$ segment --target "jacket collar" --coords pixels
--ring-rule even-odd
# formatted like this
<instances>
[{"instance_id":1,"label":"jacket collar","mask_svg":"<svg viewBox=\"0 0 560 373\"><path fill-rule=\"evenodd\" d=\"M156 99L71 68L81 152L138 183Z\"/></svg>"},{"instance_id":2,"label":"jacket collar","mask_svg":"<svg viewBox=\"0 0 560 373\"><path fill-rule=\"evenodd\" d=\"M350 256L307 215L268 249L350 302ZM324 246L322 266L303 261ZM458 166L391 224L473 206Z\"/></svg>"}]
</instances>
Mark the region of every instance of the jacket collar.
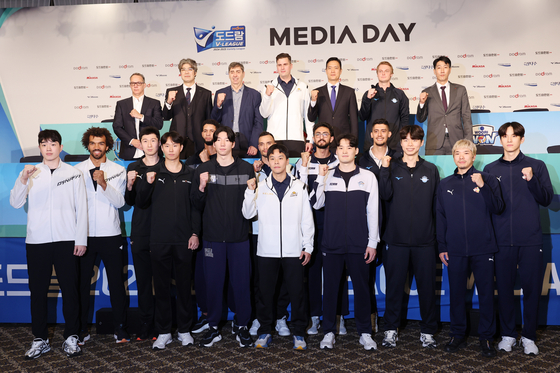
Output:
<instances>
[{"instance_id":1,"label":"jacket collar","mask_svg":"<svg viewBox=\"0 0 560 373\"><path fill-rule=\"evenodd\" d=\"M525 156L520 150L520 152L517 157L513 160L512 161L508 161L504 159L503 154L499 159L500 162L506 164L517 164L521 162L525 157Z\"/></svg>"}]
</instances>

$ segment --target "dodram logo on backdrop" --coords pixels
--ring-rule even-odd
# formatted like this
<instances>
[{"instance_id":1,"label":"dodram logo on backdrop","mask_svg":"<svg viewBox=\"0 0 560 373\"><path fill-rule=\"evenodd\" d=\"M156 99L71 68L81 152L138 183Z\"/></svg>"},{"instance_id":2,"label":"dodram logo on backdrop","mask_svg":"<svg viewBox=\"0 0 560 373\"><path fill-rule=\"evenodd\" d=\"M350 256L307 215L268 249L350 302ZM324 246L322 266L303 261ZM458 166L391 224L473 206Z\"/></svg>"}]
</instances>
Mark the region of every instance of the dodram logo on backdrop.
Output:
<instances>
[{"instance_id":1,"label":"dodram logo on backdrop","mask_svg":"<svg viewBox=\"0 0 560 373\"><path fill-rule=\"evenodd\" d=\"M215 26L212 26L211 30L194 27L195 41L197 45L197 53L211 49L235 49L244 48L246 45L246 31L245 26L233 26L228 30L215 30Z\"/></svg>"}]
</instances>

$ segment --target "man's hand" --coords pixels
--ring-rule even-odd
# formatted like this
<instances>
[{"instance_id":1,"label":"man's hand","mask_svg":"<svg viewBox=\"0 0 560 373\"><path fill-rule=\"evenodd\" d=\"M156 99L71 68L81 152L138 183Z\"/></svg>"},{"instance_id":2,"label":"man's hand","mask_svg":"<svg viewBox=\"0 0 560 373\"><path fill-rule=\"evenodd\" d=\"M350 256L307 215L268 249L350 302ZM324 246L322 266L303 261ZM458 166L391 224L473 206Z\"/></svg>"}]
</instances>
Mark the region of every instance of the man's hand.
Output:
<instances>
[{"instance_id":1,"label":"man's hand","mask_svg":"<svg viewBox=\"0 0 560 373\"><path fill-rule=\"evenodd\" d=\"M247 151L247 155L254 156L256 155L258 151L256 147L252 146L249 146L248 150Z\"/></svg>"},{"instance_id":2,"label":"man's hand","mask_svg":"<svg viewBox=\"0 0 560 373\"><path fill-rule=\"evenodd\" d=\"M190 238L188 242L188 249L194 250L198 248L199 244L199 237L193 234Z\"/></svg>"},{"instance_id":3,"label":"man's hand","mask_svg":"<svg viewBox=\"0 0 560 373\"><path fill-rule=\"evenodd\" d=\"M478 173L473 173L471 176L471 180L480 188L481 188L484 186L484 182L482 176L482 174Z\"/></svg>"},{"instance_id":4,"label":"man's hand","mask_svg":"<svg viewBox=\"0 0 560 373\"><path fill-rule=\"evenodd\" d=\"M130 145L140 150L144 150L143 149L141 142L137 139L132 139L130 143Z\"/></svg>"},{"instance_id":5,"label":"man's hand","mask_svg":"<svg viewBox=\"0 0 560 373\"><path fill-rule=\"evenodd\" d=\"M207 149L205 147L199 154L199 156L200 158L203 163L208 161L210 159L208 153Z\"/></svg>"},{"instance_id":6,"label":"man's hand","mask_svg":"<svg viewBox=\"0 0 560 373\"><path fill-rule=\"evenodd\" d=\"M103 190L105 190L107 186L107 184L104 175L104 171L100 170L96 170L93 172L92 179L97 182L97 184L103 188Z\"/></svg>"},{"instance_id":7,"label":"man's hand","mask_svg":"<svg viewBox=\"0 0 560 373\"><path fill-rule=\"evenodd\" d=\"M428 97L428 93L426 92L422 92L420 95L420 99L419 99L420 104L424 104L426 101Z\"/></svg>"},{"instance_id":8,"label":"man's hand","mask_svg":"<svg viewBox=\"0 0 560 373\"><path fill-rule=\"evenodd\" d=\"M150 172L146 173L146 181L150 184L151 184L155 181L156 173L156 172L151 171L153 172Z\"/></svg>"},{"instance_id":9,"label":"man's hand","mask_svg":"<svg viewBox=\"0 0 560 373\"><path fill-rule=\"evenodd\" d=\"M532 179L533 175L532 167L525 167L527 168L523 168L521 172L522 172L523 176L522 178L527 181L529 181Z\"/></svg>"},{"instance_id":10,"label":"man's hand","mask_svg":"<svg viewBox=\"0 0 560 373\"><path fill-rule=\"evenodd\" d=\"M247 185L250 190L255 190L256 188L256 178L252 178L248 180L247 181Z\"/></svg>"},{"instance_id":11,"label":"man's hand","mask_svg":"<svg viewBox=\"0 0 560 373\"><path fill-rule=\"evenodd\" d=\"M226 96L226 93L219 93L217 97L217 103L216 103L219 108L221 108Z\"/></svg>"},{"instance_id":12,"label":"man's hand","mask_svg":"<svg viewBox=\"0 0 560 373\"><path fill-rule=\"evenodd\" d=\"M448 258L448 252L443 252L439 254L440 261L441 260L447 267L448 265L449 256Z\"/></svg>"},{"instance_id":13,"label":"man's hand","mask_svg":"<svg viewBox=\"0 0 560 373\"><path fill-rule=\"evenodd\" d=\"M371 87L368 91L367 97L368 99L372 99L376 94L376 89L372 88Z\"/></svg>"},{"instance_id":14,"label":"man's hand","mask_svg":"<svg viewBox=\"0 0 560 373\"><path fill-rule=\"evenodd\" d=\"M127 173L127 187L128 191L131 191L135 181L138 174L138 172L133 170Z\"/></svg>"},{"instance_id":15,"label":"man's hand","mask_svg":"<svg viewBox=\"0 0 560 373\"><path fill-rule=\"evenodd\" d=\"M307 167L309 161L311 156L309 152L302 152L301 155L302 163L302 167Z\"/></svg>"},{"instance_id":16,"label":"man's hand","mask_svg":"<svg viewBox=\"0 0 560 373\"><path fill-rule=\"evenodd\" d=\"M376 255L376 249L368 246L365 253L364 258L366 260L366 264L368 264L372 262L375 259Z\"/></svg>"},{"instance_id":17,"label":"man's hand","mask_svg":"<svg viewBox=\"0 0 560 373\"><path fill-rule=\"evenodd\" d=\"M29 178L33 173L37 171L37 168L33 165L25 165L23 170L21 180L23 185L27 184L27 182Z\"/></svg>"},{"instance_id":18,"label":"man's hand","mask_svg":"<svg viewBox=\"0 0 560 373\"><path fill-rule=\"evenodd\" d=\"M260 160L255 160L254 164L253 162L253 167L256 173L260 172L264 164L264 162L263 161L259 159Z\"/></svg>"},{"instance_id":19,"label":"man's hand","mask_svg":"<svg viewBox=\"0 0 560 373\"><path fill-rule=\"evenodd\" d=\"M392 157L388 155L384 155L382 159L382 167L384 167L386 168L390 166L391 158Z\"/></svg>"},{"instance_id":20,"label":"man's hand","mask_svg":"<svg viewBox=\"0 0 560 373\"><path fill-rule=\"evenodd\" d=\"M139 113L136 109L134 109L130 112L130 116L134 118L141 119L142 119L143 115Z\"/></svg>"},{"instance_id":21,"label":"man's hand","mask_svg":"<svg viewBox=\"0 0 560 373\"><path fill-rule=\"evenodd\" d=\"M73 255L78 256L82 256L85 254L87 247L82 245L76 245L74 249Z\"/></svg>"},{"instance_id":22,"label":"man's hand","mask_svg":"<svg viewBox=\"0 0 560 373\"><path fill-rule=\"evenodd\" d=\"M167 102L170 106L176 98L177 92L176 90L171 90L173 91L169 91L167 101Z\"/></svg>"},{"instance_id":23,"label":"man's hand","mask_svg":"<svg viewBox=\"0 0 560 373\"><path fill-rule=\"evenodd\" d=\"M200 181L199 190L200 192L204 192L206 186L209 178L209 173L207 172L205 172L200 174Z\"/></svg>"},{"instance_id":24,"label":"man's hand","mask_svg":"<svg viewBox=\"0 0 560 373\"><path fill-rule=\"evenodd\" d=\"M311 101L315 102L316 101L317 101L319 91L317 90L312 90L311 93Z\"/></svg>"},{"instance_id":25,"label":"man's hand","mask_svg":"<svg viewBox=\"0 0 560 373\"><path fill-rule=\"evenodd\" d=\"M311 254L305 251L302 251L299 258L300 260L303 259L302 265L304 266L309 263L311 256Z\"/></svg>"},{"instance_id":26,"label":"man's hand","mask_svg":"<svg viewBox=\"0 0 560 373\"><path fill-rule=\"evenodd\" d=\"M322 176L326 176L328 171L328 165L324 164L320 164L319 167L319 175Z\"/></svg>"},{"instance_id":27,"label":"man's hand","mask_svg":"<svg viewBox=\"0 0 560 373\"><path fill-rule=\"evenodd\" d=\"M310 153L313 149L313 144L309 142L308 141L305 145L305 151Z\"/></svg>"},{"instance_id":28,"label":"man's hand","mask_svg":"<svg viewBox=\"0 0 560 373\"><path fill-rule=\"evenodd\" d=\"M271 96L274 91L275 87L274 86L269 84L270 85L266 85L266 92L265 92L267 96Z\"/></svg>"}]
</instances>

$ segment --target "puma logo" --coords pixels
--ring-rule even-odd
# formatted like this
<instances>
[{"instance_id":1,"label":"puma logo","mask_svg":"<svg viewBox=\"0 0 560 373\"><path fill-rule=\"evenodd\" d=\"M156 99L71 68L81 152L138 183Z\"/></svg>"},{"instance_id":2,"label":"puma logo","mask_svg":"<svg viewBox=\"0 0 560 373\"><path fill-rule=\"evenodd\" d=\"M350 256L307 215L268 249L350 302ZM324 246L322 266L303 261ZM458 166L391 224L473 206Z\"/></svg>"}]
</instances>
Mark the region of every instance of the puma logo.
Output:
<instances>
[{"instance_id":1,"label":"puma logo","mask_svg":"<svg viewBox=\"0 0 560 373\"><path fill-rule=\"evenodd\" d=\"M452 196L454 191L455 190L447 190L447 192L451 194Z\"/></svg>"}]
</instances>

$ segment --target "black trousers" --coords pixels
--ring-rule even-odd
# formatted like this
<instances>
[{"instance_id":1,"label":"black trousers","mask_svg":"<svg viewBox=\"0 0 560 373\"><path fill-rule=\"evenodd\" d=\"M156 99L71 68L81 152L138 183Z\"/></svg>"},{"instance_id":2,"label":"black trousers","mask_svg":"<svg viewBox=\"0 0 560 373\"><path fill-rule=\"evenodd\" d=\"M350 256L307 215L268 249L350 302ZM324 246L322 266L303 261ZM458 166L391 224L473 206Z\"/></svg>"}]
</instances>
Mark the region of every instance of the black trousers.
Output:
<instances>
[{"instance_id":1,"label":"black trousers","mask_svg":"<svg viewBox=\"0 0 560 373\"><path fill-rule=\"evenodd\" d=\"M80 293L80 303L81 307L80 311L81 325L82 330L86 329L90 319L90 305L92 277L94 276L93 269L98 257L103 261L107 275L108 285L113 316L113 321L115 330L126 327L126 310L128 302L124 282L124 257L126 250L121 235L116 236L100 237L88 237L88 244L86 253L80 259L80 283L79 287Z\"/></svg>"},{"instance_id":2,"label":"black trousers","mask_svg":"<svg viewBox=\"0 0 560 373\"><path fill-rule=\"evenodd\" d=\"M171 284L172 274L175 281L177 298L176 302L177 306L177 325L179 333L191 332L194 317L191 291L193 250L188 249L187 245L177 245L151 244L151 253L156 301L155 316L155 327L157 334L164 334L171 333L172 321L171 290Z\"/></svg>"},{"instance_id":3,"label":"black trousers","mask_svg":"<svg viewBox=\"0 0 560 373\"><path fill-rule=\"evenodd\" d=\"M48 307L47 302L53 266L55 270L58 283L62 292L63 314L65 321L64 338L79 334L79 306L78 283L78 257L73 255L74 241L65 241L42 244L26 244L27 267L28 271L31 307L32 331L35 338L48 339L47 319L48 315Z\"/></svg>"},{"instance_id":4,"label":"black trousers","mask_svg":"<svg viewBox=\"0 0 560 373\"><path fill-rule=\"evenodd\" d=\"M131 236L131 251L134 264L138 295L138 304L140 320L142 324L152 325L154 321L155 298L153 293L152 268L152 263L150 254L149 237L135 237L133 241Z\"/></svg>"},{"instance_id":5,"label":"black trousers","mask_svg":"<svg viewBox=\"0 0 560 373\"><path fill-rule=\"evenodd\" d=\"M206 283L204 275L203 250L200 246L193 254L194 268L194 286L196 297L196 302L202 314L207 314L208 310L207 305L207 296Z\"/></svg>"}]
</instances>

